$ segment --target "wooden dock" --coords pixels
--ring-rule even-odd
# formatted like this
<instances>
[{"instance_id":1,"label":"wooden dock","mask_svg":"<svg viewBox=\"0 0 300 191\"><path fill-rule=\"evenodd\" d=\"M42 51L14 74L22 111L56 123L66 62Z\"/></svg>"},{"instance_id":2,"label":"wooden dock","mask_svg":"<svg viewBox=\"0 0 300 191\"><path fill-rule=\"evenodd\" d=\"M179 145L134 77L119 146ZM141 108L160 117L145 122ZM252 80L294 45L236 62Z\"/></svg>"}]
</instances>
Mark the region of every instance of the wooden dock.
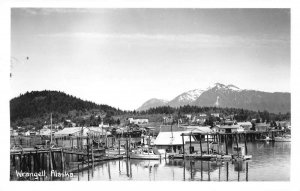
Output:
<instances>
[{"instance_id":1,"label":"wooden dock","mask_svg":"<svg viewBox=\"0 0 300 191\"><path fill-rule=\"evenodd\" d=\"M82 149L74 148L67 148L54 146L46 148L44 147L31 147L23 148L20 146L16 146L12 147L10 151L11 163L11 172L14 172L15 170L30 173L46 171L48 175L51 170L54 170L61 173L67 173L75 171L80 171L90 167L94 168L95 163L110 160L122 159L124 155L114 155L106 156L105 151L107 150L104 148L96 148L88 138L87 143ZM14 180L13 174L11 174L11 180Z\"/></svg>"}]
</instances>

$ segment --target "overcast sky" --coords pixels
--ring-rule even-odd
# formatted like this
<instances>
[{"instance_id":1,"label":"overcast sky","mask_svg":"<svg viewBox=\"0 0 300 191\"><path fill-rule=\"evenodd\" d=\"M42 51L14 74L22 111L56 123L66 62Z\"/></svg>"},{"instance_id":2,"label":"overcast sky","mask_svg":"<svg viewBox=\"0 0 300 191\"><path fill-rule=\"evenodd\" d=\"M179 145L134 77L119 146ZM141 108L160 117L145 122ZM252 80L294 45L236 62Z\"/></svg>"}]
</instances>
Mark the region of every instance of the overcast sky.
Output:
<instances>
[{"instance_id":1,"label":"overcast sky","mask_svg":"<svg viewBox=\"0 0 300 191\"><path fill-rule=\"evenodd\" d=\"M86 100L93 101L100 104L106 104L123 109L135 109L152 97L169 100L186 91L199 88L204 89L217 82L228 84L233 84L243 89L253 89L271 92L278 91L290 92L290 11L286 9L24 9L14 8L11 14L11 43L12 73L11 84L12 92L11 96L15 97L27 91L38 90L59 90Z\"/></svg>"}]
</instances>

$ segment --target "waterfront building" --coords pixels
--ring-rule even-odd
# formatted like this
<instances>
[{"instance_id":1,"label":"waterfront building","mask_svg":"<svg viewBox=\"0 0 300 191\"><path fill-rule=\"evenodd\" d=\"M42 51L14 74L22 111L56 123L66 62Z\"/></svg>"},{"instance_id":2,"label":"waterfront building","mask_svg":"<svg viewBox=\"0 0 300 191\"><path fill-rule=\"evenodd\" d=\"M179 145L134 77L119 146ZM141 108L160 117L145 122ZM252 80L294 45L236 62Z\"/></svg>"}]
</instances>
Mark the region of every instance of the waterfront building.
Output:
<instances>
[{"instance_id":1,"label":"waterfront building","mask_svg":"<svg viewBox=\"0 0 300 191\"><path fill-rule=\"evenodd\" d=\"M70 127L66 128L63 128L65 129L55 132L54 135L56 137L60 137L77 136L85 136L87 135L88 129L85 127Z\"/></svg>"},{"instance_id":2,"label":"waterfront building","mask_svg":"<svg viewBox=\"0 0 300 191\"><path fill-rule=\"evenodd\" d=\"M255 126L255 130L258 131L267 131L269 127L269 125L265 123L256 123Z\"/></svg>"},{"instance_id":3,"label":"waterfront building","mask_svg":"<svg viewBox=\"0 0 300 191\"><path fill-rule=\"evenodd\" d=\"M140 119L128 118L129 123L132 124L148 124L149 122L149 120L147 119Z\"/></svg>"},{"instance_id":4,"label":"waterfront building","mask_svg":"<svg viewBox=\"0 0 300 191\"><path fill-rule=\"evenodd\" d=\"M240 129L240 126L239 125L221 125L219 128L219 132L222 133L231 133L240 131L237 129Z\"/></svg>"},{"instance_id":5,"label":"waterfront building","mask_svg":"<svg viewBox=\"0 0 300 191\"><path fill-rule=\"evenodd\" d=\"M248 121L246 122L238 122L237 124L241 127L246 131L247 131L251 130L252 126L252 123Z\"/></svg>"},{"instance_id":6,"label":"waterfront building","mask_svg":"<svg viewBox=\"0 0 300 191\"><path fill-rule=\"evenodd\" d=\"M104 136L106 135L107 136L112 134L103 128L105 127L87 127L88 131L87 132L88 135L95 136Z\"/></svg>"},{"instance_id":7,"label":"waterfront building","mask_svg":"<svg viewBox=\"0 0 300 191\"><path fill-rule=\"evenodd\" d=\"M51 130L47 128L44 128L40 130L39 133L41 136L50 136Z\"/></svg>"},{"instance_id":8,"label":"waterfront building","mask_svg":"<svg viewBox=\"0 0 300 191\"><path fill-rule=\"evenodd\" d=\"M160 132L156 138L157 139L153 142L155 146L158 150L163 149L170 152L178 153L182 148L183 143L181 134L188 132L186 131L179 131L173 132L170 131L166 132ZM190 137L188 136L184 136L184 142L190 141ZM197 140L192 136L191 137L191 141L194 142Z\"/></svg>"}]
</instances>

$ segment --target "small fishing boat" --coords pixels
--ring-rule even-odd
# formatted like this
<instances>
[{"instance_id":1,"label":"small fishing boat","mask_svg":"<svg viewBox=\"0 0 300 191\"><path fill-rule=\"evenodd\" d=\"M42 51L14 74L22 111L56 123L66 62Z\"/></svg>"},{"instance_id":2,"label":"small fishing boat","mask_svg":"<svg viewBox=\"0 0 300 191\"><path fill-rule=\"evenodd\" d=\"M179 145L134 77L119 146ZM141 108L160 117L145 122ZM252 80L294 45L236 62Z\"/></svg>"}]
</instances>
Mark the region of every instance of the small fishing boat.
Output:
<instances>
[{"instance_id":1,"label":"small fishing boat","mask_svg":"<svg viewBox=\"0 0 300 191\"><path fill-rule=\"evenodd\" d=\"M162 155L159 154L155 154L153 150L154 149L148 148L142 148L134 150L130 153L130 156L129 154L130 159L134 159L151 160L158 160L162 158Z\"/></svg>"},{"instance_id":2,"label":"small fishing boat","mask_svg":"<svg viewBox=\"0 0 300 191\"><path fill-rule=\"evenodd\" d=\"M282 135L284 136L276 137L275 136L274 141L277 142L291 142L291 136L289 135Z\"/></svg>"},{"instance_id":3,"label":"small fishing boat","mask_svg":"<svg viewBox=\"0 0 300 191\"><path fill-rule=\"evenodd\" d=\"M171 153L168 155L169 160L170 159L183 159L183 154Z\"/></svg>"},{"instance_id":4,"label":"small fishing boat","mask_svg":"<svg viewBox=\"0 0 300 191\"><path fill-rule=\"evenodd\" d=\"M122 155L125 155L126 153L125 148L120 148L120 152L118 148L109 148L106 152L107 155L120 155L118 154Z\"/></svg>"},{"instance_id":5,"label":"small fishing boat","mask_svg":"<svg viewBox=\"0 0 300 191\"><path fill-rule=\"evenodd\" d=\"M184 156L186 157L185 158L189 159L202 160L211 160L212 158L216 158L216 155L210 154L201 154L203 155L199 154L188 154Z\"/></svg>"},{"instance_id":6,"label":"small fishing boat","mask_svg":"<svg viewBox=\"0 0 300 191\"><path fill-rule=\"evenodd\" d=\"M274 141L268 136L264 136L261 138L256 140L259 141L264 141L268 142L269 141Z\"/></svg>"},{"instance_id":7,"label":"small fishing boat","mask_svg":"<svg viewBox=\"0 0 300 191\"><path fill-rule=\"evenodd\" d=\"M172 159L182 159L184 158L190 160L207 160L216 159L218 156L218 155L210 154L202 154L202 155L198 153L191 154L187 154L183 155L184 154L179 154L173 153L175 154L169 154L169 158ZM221 155L219 155L219 157L220 159L221 157Z\"/></svg>"}]
</instances>

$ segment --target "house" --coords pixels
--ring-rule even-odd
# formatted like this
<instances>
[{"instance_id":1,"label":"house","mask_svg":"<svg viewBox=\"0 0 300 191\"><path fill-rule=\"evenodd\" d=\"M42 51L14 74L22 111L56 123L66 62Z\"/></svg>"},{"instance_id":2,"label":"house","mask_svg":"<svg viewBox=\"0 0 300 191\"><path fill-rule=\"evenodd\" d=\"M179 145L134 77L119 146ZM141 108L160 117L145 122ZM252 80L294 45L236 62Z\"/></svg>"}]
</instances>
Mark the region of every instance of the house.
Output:
<instances>
[{"instance_id":1,"label":"house","mask_svg":"<svg viewBox=\"0 0 300 191\"><path fill-rule=\"evenodd\" d=\"M197 121L196 122L199 124L204 124L206 120L205 118L199 118L195 120Z\"/></svg>"},{"instance_id":2,"label":"house","mask_svg":"<svg viewBox=\"0 0 300 191\"><path fill-rule=\"evenodd\" d=\"M112 134L103 128L99 127L87 127L88 130L87 135L96 136L107 136Z\"/></svg>"},{"instance_id":3,"label":"house","mask_svg":"<svg viewBox=\"0 0 300 191\"><path fill-rule=\"evenodd\" d=\"M211 126L187 126L186 129L187 132L191 132L193 134L194 138L196 138L197 141L201 140L202 141L212 140L212 135L208 135L208 134L213 132L213 130L209 127Z\"/></svg>"},{"instance_id":4,"label":"house","mask_svg":"<svg viewBox=\"0 0 300 191\"><path fill-rule=\"evenodd\" d=\"M198 152L200 151L200 139L203 144L202 145L202 150L205 151L207 150L207 134L212 132L212 131L209 126L184 126L186 127L181 127L181 129L186 129L182 131L176 131L172 132L170 131L164 132L160 131L154 143L155 147L156 148L160 150L166 150L172 152L178 153L181 152L182 154L182 147L184 142L184 147L185 153L189 153ZM208 136L208 141L211 142L213 136L209 135Z\"/></svg>"},{"instance_id":5,"label":"house","mask_svg":"<svg viewBox=\"0 0 300 191\"><path fill-rule=\"evenodd\" d=\"M210 128L211 129L213 133L215 133L219 132L220 126L221 125L216 125Z\"/></svg>"},{"instance_id":6,"label":"house","mask_svg":"<svg viewBox=\"0 0 300 191\"><path fill-rule=\"evenodd\" d=\"M232 125L236 123L236 121L227 119L224 121L225 126L226 125Z\"/></svg>"},{"instance_id":7,"label":"house","mask_svg":"<svg viewBox=\"0 0 300 191\"><path fill-rule=\"evenodd\" d=\"M171 116L167 116L169 117L163 117L163 123L165 124L169 124L173 122L173 117Z\"/></svg>"},{"instance_id":8,"label":"house","mask_svg":"<svg viewBox=\"0 0 300 191\"><path fill-rule=\"evenodd\" d=\"M269 127L270 126L265 123L256 123L255 126L255 130L258 131L267 131Z\"/></svg>"},{"instance_id":9,"label":"house","mask_svg":"<svg viewBox=\"0 0 300 191\"><path fill-rule=\"evenodd\" d=\"M185 114L185 117L190 120L192 119L192 115L190 114Z\"/></svg>"},{"instance_id":10,"label":"house","mask_svg":"<svg viewBox=\"0 0 300 191\"><path fill-rule=\"evenodd\" d=\"M247 131L251 130L252 126L252 123L248 121L246 122L238 122L237 125L238 125L244 129L246 131Z\"/></svg>"},{"instance_id":11,"label":"house","mask_svg":"<svg viewBox=\"0 0 300 191\"><path fill-rule=\"evenodd\" d=\"M220 117L220 114L218 113L212 113L209 115L216 117Z\"/></svg>"},{"instance_id":12,"label":"house","mask_svg":"<svg viewBox=\"0 0 300 191\"><path fill-rule=\"evenodd\" d=\"M129 123L136 124L148 124L149 122L149 120L147 119L140 119L128 118Z\"/></svg>"},{"instance_id":13,"label":"house","mask_svg":"<svg viewBox=\"0 0 300 191\"><path fill-rule=\"evenodd\" d=\"M39 134L42 136L50 136L51 130L47 128L44 128L40 130Z\"/></svg>"},{"instance_id":14,"label":"house","mask_svg":"<svg viewBox=\"0 0 300 191\"><path fill-rule=\"evenodd\" d=\"M27 131L22 134L25 136L30 136L30 131Z\"/></svg>"},{"instance_id":15,"label":"house","mask_svg":"<svg viewBox=\"0 0 300 191\"><path fill-rule=\"evenodd\" d=\"M203 113L201 113L200 112L199 117L206 118L207 116L207 114Z\"/></svg>"},{"instance_id":16,"label":"house","mask_svg":"<svg viewBox=\"0 0 300 191\"><path fill-rule=\"evenodd\" d=\"M185 143L190 141L194 142L196 141L194 137L192 135L190 140L189 136L181 136L182 134L188 132L186 131L179 131L173 132L169 131L167 132L160 132L156 138L156 139L154 142L155 147L160 150L161 149L167 150L170 151L175 152L175 153L181 150L182 150L183 140L184 142ZM188 151L188 148L187 149Z\"/></svg>"},{"instance_id":17,"label":"house","mask_svg":"<svg viewBox=\"0 0 300 191\"><path fill-rule=\"evenodd\" d=\"M10 131L10 135L13 136L18 136L18 134L16 130L13 130L11 127Z\"/></svg>"},{"instance_id":18,"label":"house","mask_svg":"<svg viewBox=\"0 0 300 191\"><path fill-rule=\"evenodd\" d=\"M63 128L65 129L55 132L54 135L56 137L60 137L77 136L85 136L87 135L88 129L85 127L70 127L66 128Z\"/></svg>"},{"instance_id":19,"label":"house","mask_svg":"<svg viewBox=\"0 0 300 191\"><path fill-rule=\"evenodd\" d=\"M236 125L221 125L219 128L219 132L222 133L229 133L238 132L238 129L240 129L240 126Z\"/></svg>"},{"instance_id":20,"label":"house","mask_svg":"<svg viewBox=\"0 0 300 191\"><path fill-rule=\"evenodd\" d=\"M289 129L287 128L291 126L291 123L287 121L278 121L277 120L276 125L278 128L276 129L282 129L280 130L285 129Z\"/></svg>"},{"instance_id":21,"label":"house","mask_svg":"<svg viewBox=\"0 0 300 191\"><path fill-rule=\"evenodd\" d=\"M201 134L199 133L205 134L212 133L212 129L211 131L210 126L186 126L186 130L189 132L196 133Z\"/></svg>"},{"instance_id":22,"label":"house","mask_svg":"<svg viewBox=\"0 0 300 191\"><path fill-rule=\"evenodd\" d=\"M29 134L30 136L34 136L38 134L34 131L30 131Z\"/></svg>"}]
</instances>

